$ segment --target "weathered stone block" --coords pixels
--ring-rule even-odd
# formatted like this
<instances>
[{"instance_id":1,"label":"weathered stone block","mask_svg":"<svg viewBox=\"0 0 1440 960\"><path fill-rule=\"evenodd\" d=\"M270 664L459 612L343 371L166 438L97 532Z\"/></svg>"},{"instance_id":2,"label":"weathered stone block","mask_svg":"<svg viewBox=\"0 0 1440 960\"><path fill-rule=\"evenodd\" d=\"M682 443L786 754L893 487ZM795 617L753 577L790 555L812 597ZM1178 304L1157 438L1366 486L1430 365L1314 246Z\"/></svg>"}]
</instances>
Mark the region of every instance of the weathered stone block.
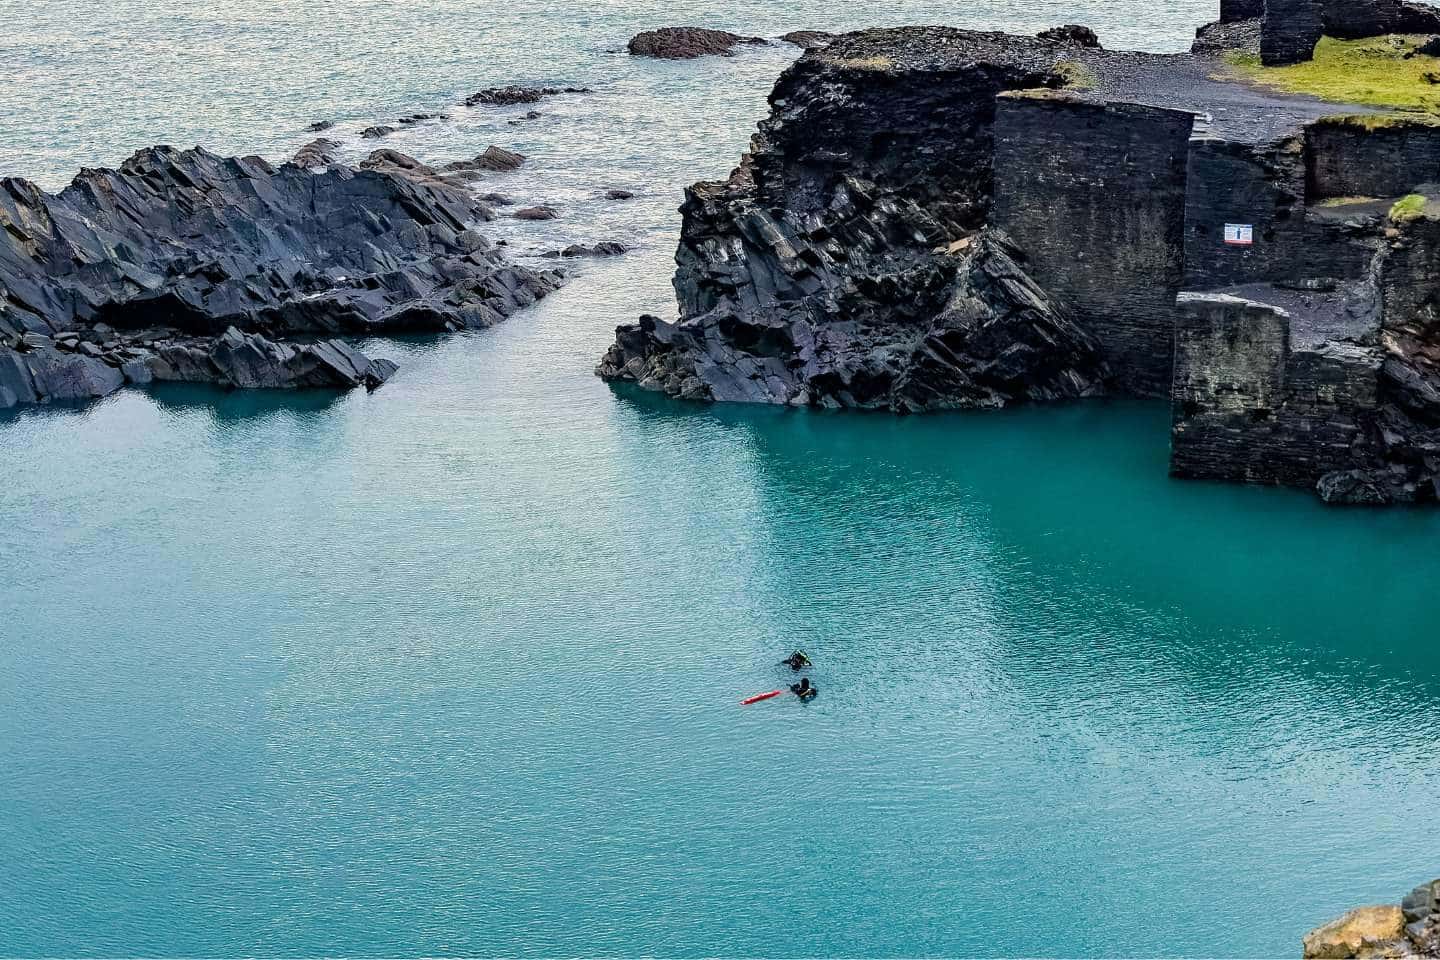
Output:
<instances>
[{"instance_id":1,"label":"weathered stone block","mask_svg":"<svg viewBox=\"0 0 1440 960\"><path fill-rule=\"evenodd\" d=\"M1021 92L998 97L995 126L995 193L993 221L1027 253L1029 270L1039 284L1072 307L1080 323L1098 342L1122 389L1144 396L1165 396L1169 390L1175 299L1183 280L1187 157L1194 116L1187 112L1138 105L1085 102L1058 94Z\"/></svg>"},{"instance_id":2,"label":"weathered stone block","mask_svg":"<svg viewBox=\"0 0 1440 960\"><path fill-rule=\"evenodd\" d=\"M1203 290L1294 277L1305 243L1303 223L1305 171L1300 143L1290 138L1274 144L1258 145L1222 139L1199 125L1189 147L1185 242L1185 282L1188 289ZM1224 233L1228 224L1250 227L1249 243L1230 242Z\"/></svg>"},{"instance_id":3,"label":"weathered stone block","mask_svg":"<svg viewBox=\"0 0 1440 960\"><path fill-rule=\"evenodd\" d=\"M1322 0L1265 0L1265 11L1261 41L1261 60L1267 66L1288 65L1307 61L1313 58L1314 49L1324 33L1323 8Z\"/></svg>"},{"instance_id":4,"label":"weathered stone block","mask_svg":"<svg viewBox=\"0 0 1440 960\"><path fill-rule=\"evenodd\" d=\"M1312 203L1338 197L1396 197L1407 194L1420 185L1440 181L1440 125L1428 119L1338 117L1311 123L1304 132L1308 172L1307 199Z\"/></svg>"}]
</instances>

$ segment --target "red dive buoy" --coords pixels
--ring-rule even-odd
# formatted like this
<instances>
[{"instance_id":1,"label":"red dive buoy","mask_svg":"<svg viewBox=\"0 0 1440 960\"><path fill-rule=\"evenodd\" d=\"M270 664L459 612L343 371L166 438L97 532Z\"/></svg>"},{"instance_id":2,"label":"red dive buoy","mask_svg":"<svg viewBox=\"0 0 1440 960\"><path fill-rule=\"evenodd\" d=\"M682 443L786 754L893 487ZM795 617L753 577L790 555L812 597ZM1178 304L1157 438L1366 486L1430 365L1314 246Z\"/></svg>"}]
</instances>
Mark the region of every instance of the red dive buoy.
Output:
<instances>
[{"instance_id":1,"label":"red dive buoy","mask_svg":"<svg viewBox=\"0 0 1440 960\"><path fill-rule=\"evenodd\" d=\"M770 699L781 695L783 691L779 690L775 690L744 699L739 703L742 705L749 705Z\"/></svg>"}]
</instances>

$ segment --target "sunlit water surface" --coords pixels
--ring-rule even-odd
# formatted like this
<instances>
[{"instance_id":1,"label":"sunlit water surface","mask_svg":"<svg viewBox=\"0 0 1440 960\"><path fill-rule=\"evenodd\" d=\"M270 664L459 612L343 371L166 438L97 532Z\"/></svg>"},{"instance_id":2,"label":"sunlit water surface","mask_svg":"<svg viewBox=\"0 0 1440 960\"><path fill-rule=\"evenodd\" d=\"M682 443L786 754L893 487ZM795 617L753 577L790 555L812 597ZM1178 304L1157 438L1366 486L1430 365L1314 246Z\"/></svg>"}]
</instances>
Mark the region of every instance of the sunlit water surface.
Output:
<instances>
[{"instance_id":1,"label":"sunlit water surface","mask_svg":"<svg viewBox=\"0 0 1440 960\"><path fill-rule=\"evenodd\" d=\"M1352 904L1387 900L1437 870L1440 690L1434 671L1440 514L1328 511L1303 494L1168 481L1164 407L1128 403L915 418L689 406L607 387L590 374L616 322L665 311L680 186L729 171L792 48L682 65L637 61L613 52L641 27L693 21L771 35L793 28L935 21L1030 31L1065 20L1093 24L1111 45L1180 50L1207 3L732 3L713 13L694 3L331 2L159 3L0 0L0 170L58 187L78 166L112 163L151 141L285 157L313 119L334 118L353 158L360 127L418 110L452 115L382 142L429 160L457 159L497 142L531 155L524 172L483 185L565 210L554 224L487 226L522 256L576 240L624 239L635 253L584 267L565 291L491 332L366 346L403 366L375 395L128 391L83 409L32 410L0 418L0 955L1295 955L1301 932ZM595 94L541 104L542 117L453 106L466 92L506 82L588 84ZM775 661L798 644L816 659L820 699L738 707L738 699L790 681ZM599 199L612 186L640 193L630 205Z\"/></svg>"}]
</instances>

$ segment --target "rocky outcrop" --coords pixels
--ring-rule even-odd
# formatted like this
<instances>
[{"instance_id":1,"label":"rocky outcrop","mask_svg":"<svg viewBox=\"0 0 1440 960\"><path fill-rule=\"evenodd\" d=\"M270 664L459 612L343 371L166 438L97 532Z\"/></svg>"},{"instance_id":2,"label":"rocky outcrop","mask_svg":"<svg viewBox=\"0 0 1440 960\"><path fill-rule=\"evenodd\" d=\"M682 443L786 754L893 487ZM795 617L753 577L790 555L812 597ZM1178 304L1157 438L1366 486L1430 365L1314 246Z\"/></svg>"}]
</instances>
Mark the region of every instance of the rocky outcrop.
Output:
<instances>
[{"instance_id":1,"label":"rocky outcrop","mask_svg":"<svg viewBox=\"0 0 1440 960\"><path fill-rule=\"evenodd\" d=\"M291 163L304 169L315 169L328 166L337 162L340 144L336 141L328 138L318 138L302 146L292 158Z\"/></svg>"},{"instance_id":2,"label":"rocky outcrop","mask_svg":"<svg viewBox=\"0 0 1440 960\"><path fill-rule=\"evenodd\" d=\"M470 95L463 100L464 105L473 107L480 106L493 107L529 104L537 103L545 99L565 94L587 94L592 92L589 88L575 87L533 87L510 85L502 87L489 88Z\"/></svg>"},{"instance_id":3,"label":"rocky outcrop","mask_svg":"<svg viewBox=\"0 0 1440 960\"><path fill-rule=\"evenodd\" d=\"M1440 958L1440 908L1436 905L1440 892L1440 879L1419 886L1406 895L1399 906L1387 905L1357 908L1307 934L1302 941L1303 956L1308 960L1347 960L1351 958Z\"/></svg>"},{"instance_id":4,"label":"rocky outcrop","mask_svg":"<svg viewBox=\"0 0 1440 960\"><path fill-rule=\"evenodd\" d=\"M623 243L616 241L600 241L593 244L573 244L560 250L547 252L541 255L546 258L600 258L620 255L628 252L628 247Z\"/></svg>"},{"instance_id":5,"label":"rocky outcrop","mask_svg":"<svg viewBox=\"0 0 1440 960\"><path fill-rule=\"evenodd\" d=\"M1037 34L1038 38L1045 41L1076 46L1085 48L1100 49L1101 45L1097 34L1091 28L1080 25L1069 24L1045 30Z\"/></svg>"},{"instance_id":6,"label":"rocky outcrop","mask_svg":"<svg viewBox=\"0 0 1440 960\"><path fill-rule=\"evenodd\" d=\"M128 379L197 379L233 386L376 385L388 376L386 368L337 342L285 344L288 337L321 338L451 330L491 325L556 288L561 277L511 264L470 225L490 215L466 191L433 178L429 169L389 152L365 170L334 164L274 167L259 158L224 158L202 151L158 147L139 152L116 170L85 170L60 194L47 194L24 180L0 180L0 352L8 372L5 398L20 402L102 395Z\"/></svg>"},{"instance_id":7,"label":"rocky outcrop","mask_svg":"<svg viewBox=\"0 0 1440 960\"><path fill-rule=\"evenodd\" d=\"M1036 40L998 43L995 36L932 28L852 35L802 59L781 78L751 152L728 182L699 184L687 192L675 283L681 314L678 324L652 319L623 328L597 372L689 398L914 410L985 406L1098 394L1104 366L1070 318L1033 285L1004 237L975 234L985 223L992 193L991 138L996 94L1007 89L1061 85L1054 45ZM953 67L896 62L894 58L942 44Z\"/></svg>"},{"instance_id":8,"label":"rocky outcrop","mask_svg":"<svg viewBox=\"0 0 1440 960\"><path fill-rule=\"evenodd\" d=\"M784 42L798 46L806 50L820 49L830 44L836 36L830 32L811 30L795 30L782 35L779 39Z\"/></svg>"},{"instance_id":9,"label":"rocky outcrop","mask_svg":"<svg viewBox=\"0 0 1440 960\"><path fill-rule=\"evenodd\" d=\"M623 325L596 372L687 399L919 411L1077 398L1112 392L1171 399L1173 475L1306 487L1337 504L1440 500L1440 198L1424 182L1440 182L1440 127L1422 118L1368 115L1337 118L1324 102L1277 95L1217 77L1213 61L1201 57L1125 54L1062 42L931 28L905 28L848 34L805 56L781 77L750 150L728 181L697 184L686 193L675 280L679 316Z\"/></svg>"},{"instance_id":10,"label":"rocky outcrop","mask_svg":"<svg viewBox=\"0 0 1440 960\"><path fill-rule=\"evenodd\" d=\"M1091 339L1027 277L1014 258L1016 252L1001 235L982 234L953 245L944 255L916 267L925 277L874 276L874 286L849 304L802 305L781 318L720 308L671 324L650 316L617 331L617 340L596 370L605 379L630 381L686 399L881 409L903 412L1000 406L1103 394L1106 370ZM824 323L822 309L854 311L844 324Z\"/></svg>"},{"instance_id":11,"label":"rocky outcrop","mask_svg":"<svg viewBox=\"0 0 1440 960\"><path fill-rule=\"evenodd\" d=\"M691 59L715 55L726 56L733 55L736 46L750 44L762 45L768 42L763 38L742 36L725 31L694 27L666 27L638 34L629 41L627 48L630 55L664 59Z\"/></svg>"}]
</instances>

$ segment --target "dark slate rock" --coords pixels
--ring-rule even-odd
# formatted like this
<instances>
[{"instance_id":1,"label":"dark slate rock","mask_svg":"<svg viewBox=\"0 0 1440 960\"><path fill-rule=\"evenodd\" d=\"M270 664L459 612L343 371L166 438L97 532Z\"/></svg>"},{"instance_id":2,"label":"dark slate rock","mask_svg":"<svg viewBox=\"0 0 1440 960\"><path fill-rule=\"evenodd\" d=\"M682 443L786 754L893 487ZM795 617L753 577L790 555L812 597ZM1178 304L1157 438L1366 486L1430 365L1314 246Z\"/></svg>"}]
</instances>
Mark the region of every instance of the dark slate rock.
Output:
<instances>
[{"instance_id":1,"label":"dark slate rock","mask_svg":"<svg viewBox=\"0 0 1440 960\"><path fill-rule=\"evenodd\" d=\"M551 251L542 255L547 258L588 258L617 256L625 253L629 250L624 244L617 241L602 241L591 245L581 244L575 244L558 251Z\"/></svg>"},{"instance_id":2,"label":"dark slate rock","mask_svg":"<svg viewBox=\"0 0 1440 960\"><path fill-rule=\"evenodd\" d=\"M611 189L606 191L606 198L612 200L621 201L633 199L635 195L632 191L621 189Z\"/></svg>"},{"instance_id":3,"label":"dark slate rock","mask_svg":"<svg viewBox=\"0 0 1440 960\"><path fill-rule=\"evenodd\" d=\"M1000 407L1015 403L1103 395L1107 372L1093 342L1055 302L1029 280L1014 259L1016 252L1001 235L982 234L955 252L907 277L861 279L860 285L872 284L873 304L856 305L856 321L839 324L816 323L816 307L798 301L786 312L745 310L739 302L719 303L707 312L671 324L652 317L618 328L616 342L596 369L602 379L625 380L684 399L918 411Z\"/></svg>"},{"instance_id":4,"label":"dark slate rock","mask_svg":"<svg viewBox=\"0 0 1440 960\"><path fill-rule=\"evenodd\" d=\"M1081 25L1069 24L1048 29L1037 34L1038 38L1045 41L1079 47L1097 49L1101 48L1101 44L1095 31L1088 27Z\"/></svg>"},{"instance_id":5,"label":"dark slate rock","mask_svg":"<svg viewBox=\"0 0 1440 960\"><path fill-rule=\"evenodd\" d=\"M335 127L335 122L328 120L321 120L310 124L306 127L307 132L317 133L326 131Z\"/></svg>"},{"instance_id":6,"label":"dark slate rock","mask_svg":"<svg viewBox=\"0 0 1440 960\"><path fill-rule=\"evenodd\" d=\"M1266 0L1266 11L1262 22L1261 55L1262 63L1268 66L1288 65L1312 60L1314 48L1324 33L1324 3L1320 0Z\"/></svg>"},{"instance_id":7,"label":"dark slate rock","mask_svg":"<svg viewBox=\"0 0 1440 960\"><path fill-rule=\"evenodd\" d=\"M556 208L546 205L538 205L517 210L511 216L515 219L526 221L544 221L553 220L559 217L559 212Z\"/></svg>"},{"instance_id":8,"label":"dark slate rock","mask_svg":"<svg viewBox=\"0 0 1440 960\"><path fill-rule=\"evenodd\" d=\"M734 54L734 48L740 45L768 43L764 38L743 36L724 31L694 27L667 27L640 33L629 41L627 48L630 55L666 59L692 59L714 55L728 56Z\"/></svg>"},{"instance_id":9,"label":"dark slate rock","mask_svg":"<svg viewBox=\"0 0 1440 960\"><path fill-rule=\"evenodd\" d=\"M291 163L305 169L314 169L331 165L337 162L337 152L340 145L337 141L327 138L318 138L302 146L293 157Z\"/></svg>"},{"instance_id":10,"label":"dark slate rock","mask_svg":"<svg viewBox=\"0 0 1440 960\"><path fill-rule=\"evenodd\" d=\"M489 171L500 172L509 172L517 169L524 164L526 157L516 152L492 145L479 157L474 162L476 168Z\"/></svg>"},{"instance_id":11,"label":"dark slate rock","mask_svg":"<svg viewBox=\"0 0 1440 960\"><path fill-rule=\"evenodd\" d=\"M810 30L795 30L781 36L780 40L800 47L808 51L823 48L829 45L834 39L834 34L822 31Z\"/></svg>"},{"instance_id":12,"label":"dark slate rock","mask_svg":"<svg viewBox=\"0 0 1440 960\"><path fill-rule=\"evenodd\" d=\"M361 137L367 139L377 139L382 138L396 132L397 127L386 125L373 125L361 131Z\"/></svg>"},{"instance_id":13,"label":"dark slate rock","mask_svg":"<svg viewBox=\"0 0 1440 960\"><path fill-rule=\"evenodd\" d=\"M463 101L466 106L506 106L536 103L548 98L564 94L587 94L592 92L589 88L577 87L531 87L511 85L483 90L469 96Z\"/></svg>"},{"instance_id":14,"label":"dark slate rock","mask_svg":"<svg viewBox=\"0 0 1440 960\"><path fill-rule=\"evenodd\" d=\"M104 395L128 378L139 383L138 360L160 379L228 382L209 357L211 344L231 328L278 342L287 337L440 331L492 325L556 288L561 275L511 264L470 225L488 216L488 207L410 158L387 152L375 169L353 169L332 163L309 170L293 164L275 168L259 158L221 158L203 151L159 147L139 152L117 170L84 170L65 190L51 196L24 180L0 179L0 220L11 227L0 235L0 284L9 296L2 320L8 342L19 344L33 389L21 389L14 356L0 361L0 381L20 402ZM332 373L320 375L326 384L369 382L370 374L342 376ZM298 362L318 362L302 346ZM62 354L52 336L74 351Z\"/></svg>"}]
</instances>

